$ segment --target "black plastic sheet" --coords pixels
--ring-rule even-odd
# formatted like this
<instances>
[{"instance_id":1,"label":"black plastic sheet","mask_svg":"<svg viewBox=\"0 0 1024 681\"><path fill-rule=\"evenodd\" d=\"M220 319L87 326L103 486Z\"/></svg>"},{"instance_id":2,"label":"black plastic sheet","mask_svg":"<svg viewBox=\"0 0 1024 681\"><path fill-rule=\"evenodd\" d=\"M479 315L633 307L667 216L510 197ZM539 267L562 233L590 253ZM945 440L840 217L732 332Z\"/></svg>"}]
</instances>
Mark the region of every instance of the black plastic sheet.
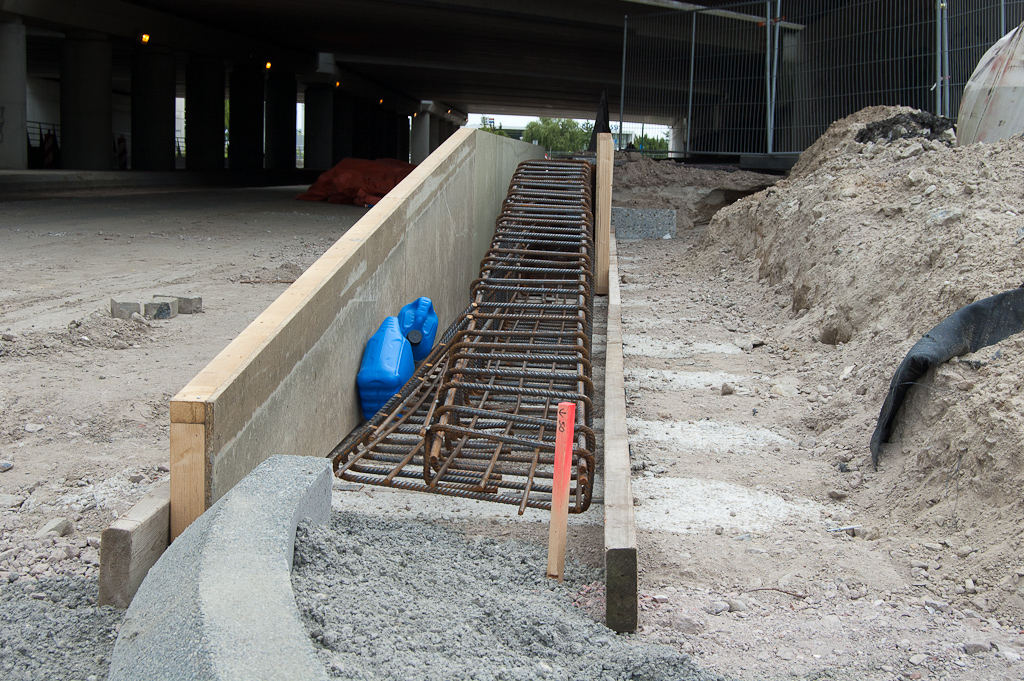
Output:
<instances>
[{"instance_id":1,"label":"black plastic sheet","mask_svg":"<svg viewBox=\"0 0 1024 681\"><path fill-rule=\"evenodd\" d=\"M870 443L873 464L877 467L881 446L889 440L898 413L910 389L931 367L999 342L1024 330L1024 285L1021 287L980 300L963 307L942 321L922 337L910 350L893 376Z\"/></svg>"}]
</instances>

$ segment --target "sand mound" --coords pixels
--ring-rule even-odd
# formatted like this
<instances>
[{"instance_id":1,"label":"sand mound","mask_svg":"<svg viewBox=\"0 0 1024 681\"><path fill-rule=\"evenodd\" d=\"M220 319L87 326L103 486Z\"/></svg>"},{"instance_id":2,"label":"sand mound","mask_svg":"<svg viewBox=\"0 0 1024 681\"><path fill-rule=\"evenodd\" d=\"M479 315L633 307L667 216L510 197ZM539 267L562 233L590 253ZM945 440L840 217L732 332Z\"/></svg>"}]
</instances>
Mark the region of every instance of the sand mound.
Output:
<instances>
[{"instance_id":1,"label":"sand mound","mask_svg":"<svg viewBox=\"0 0 1024 681\"><path fill-rule=\"evenodd\" d=\"M613 205L617 207L649 209L671 209L677 211L677 230L691 229L695 225L707 224L717 211L736 200L773 184L778 180L777 176L748 171L678 164L672 161L657 161L635 154L621 154L613 174Z\"/></svg>"},{"instance_id":2,"label":"sand mound","mask_svg":"<svg viewBox=\"0 0 1024 681\"><path fill-rule=\"evenodd\" d=\"M707 258L724 252L745 261L770 294L788 302L777 318L786 335L845 345L844 356L855 361L855 379L865 408L840 399L806 424L824 437L852 441L865 453L871 432L863 426L871 408L876 416L893 371L913 342L944 318L967 303L1020 285L1024 274L1019 265L1024 249L1020 172L1024 136L992 144L950 148L948 130L938 130L912 110L873 106L838 122L803 155L790 178L718 212L700 243ZM1024 525L1024 456L1019 445L1024 439L1024 336L1020 335L942 366L923 379L902 411L892 442L882 450L880 485L884 487L890 521L920 527L933 523L950 528L972 527L983 563L979 572L994 570L1006 591L1014 592L1019 528ZM870 123L896 116L911 123L895 136ZM980 593L963 595L982 611L997 607ZM1024 602L1017 594L999 607L1019 608Z\"/></svg>"}]
</instances>

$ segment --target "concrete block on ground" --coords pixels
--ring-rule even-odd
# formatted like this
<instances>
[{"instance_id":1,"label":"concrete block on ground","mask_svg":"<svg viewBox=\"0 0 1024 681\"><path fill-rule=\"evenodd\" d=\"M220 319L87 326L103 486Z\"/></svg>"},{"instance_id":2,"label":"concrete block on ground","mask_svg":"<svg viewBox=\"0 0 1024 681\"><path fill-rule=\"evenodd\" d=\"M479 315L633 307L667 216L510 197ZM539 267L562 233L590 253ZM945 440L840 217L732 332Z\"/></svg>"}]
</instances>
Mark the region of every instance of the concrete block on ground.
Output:
<instances>
[{"instance_id":1,"label":"concrete block on ground","mask_svg":"<svg viewBox=\"0 0 1024 681\"><path fill-rule=\"evenodd\" d=\"M110 298L110 313L111 317L127 320L131 320L132 313L142 313L142 307L140 303L136 302L120 302Z\"/></svg>"},{"instance_id":2,"label":"concrete block on ground","mask_svg":"<svg viewBox=\"0 0 1024 681\"><path fill-rule=\"evenodd\" d=\"M671 209L645 209L613 207L611 215L612 226L618 240L656 239L665 238L666 234L673 238L676 236L676 211Z\"/></svg>"},{"instance_id":3,"label":"concrete block on ground","mask_svg":"<svg viewBox=\"0 0 1024 681\"><path fill-rule=\"evenodd\" d=\"M263 462L180 534L150 570L126 613L112 656L108 679L115 681L133 679L162 680L180 679L319 680L328 678L300 618L291 584L291 569L296 525L305 517L324 524L330 514L332 470L327 458L277 455Z\"/></svg>"},{"instance_id":4,"label":"concrete block on ground","mask_svg":"<svg viewBox=\"0 0 1024 681\"><path fill-rule=\"evenodd\" d=\"M158 294L153 296L155 301L168 300L172 299L177 301L177 308L178 314L194 314L202 312L202 297L198 296L193 297Z\"/></svg>"},{"instance_id":5,"label":"concrete block on ground","mask_svg":"<svg viewBox=\"0 0 1024 681\"><path fill-rule=\"evenodd\" d=\"M176 317L178 313L178 302L176 298L144 303L144 317L154 319L170 319Z\"/></svg>"},{"instance_id":6,"label":"concrete block on ground","mask_svg":"<svg viewBox=\"0 0 1024 681\"><path fill-rule=\"evenodd\" d=\"M48 522L35 534L35 538L41 538L50 532L54 532L59 536L67 536L73 532L74 527L70 520L62 517L53 519Z\"/></svg>"}]
</instances>

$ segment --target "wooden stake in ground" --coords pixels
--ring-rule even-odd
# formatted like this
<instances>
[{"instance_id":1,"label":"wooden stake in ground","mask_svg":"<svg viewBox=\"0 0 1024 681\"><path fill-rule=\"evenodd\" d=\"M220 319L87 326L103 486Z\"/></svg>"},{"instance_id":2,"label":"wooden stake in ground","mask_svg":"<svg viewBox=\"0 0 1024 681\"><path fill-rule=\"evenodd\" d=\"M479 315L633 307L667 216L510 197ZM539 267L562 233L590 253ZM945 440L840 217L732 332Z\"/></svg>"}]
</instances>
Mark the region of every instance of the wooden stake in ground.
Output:
<instances>
[{"instance_id":1,"label":"wooden stake in ground","mask_svg":"<svg viewBox=\"0 0 1024 681\"><path fill-rule=\"evenodd\" d=\"M567 531L568 499L571 471L576 403L562 402L558 406L557 428L555 444L555 454L548 557L547 576L562 581L564 577L564 565Z\"/></svg>"},{"instance_id":2,"label":"wooden stake in ground","mask_svg":"<svg viewBox=\"0 0 1024 681\"><path fill-rule=\"evenodd\" d=\"M607 295L609 291L609 248L614 151L611 133L598 133L595 220L595 233L596 261L594 289L598 295Z\"/></svg>"}]
</instances>

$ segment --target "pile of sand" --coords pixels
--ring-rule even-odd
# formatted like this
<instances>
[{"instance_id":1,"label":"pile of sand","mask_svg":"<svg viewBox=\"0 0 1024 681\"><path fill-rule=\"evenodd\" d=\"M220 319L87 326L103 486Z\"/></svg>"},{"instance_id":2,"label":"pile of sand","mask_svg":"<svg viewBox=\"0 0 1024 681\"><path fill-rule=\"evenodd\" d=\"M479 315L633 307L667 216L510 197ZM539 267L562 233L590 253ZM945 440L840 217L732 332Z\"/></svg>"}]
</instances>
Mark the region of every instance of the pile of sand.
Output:
<instances>
[{"instance_id":1,"label":"pile of sand","mask_svg":"<svg viewBox=\"0 0 1024 681\"><path fill-rule=\"evenodd\" d=\"M32 331L22 334L5 333L0 340L0 357L21 357L45 355L70 349L72 346L122 350L141 347L143 343L148 343L151 336L151 327L145 323L112 318L104 311L95 311L89 315L71 321L65 329L57 331L46 330Z\"/></svg>"},{"instance_id":2,"label":"pile of sand","mask_svg":"<svg viewBox=\"0 0 1024 681\"><path fill-rule=\"evenodd\" d=\"M718 210L740 198L761 190L775 183L779 178L773 175L729 169L678 164L672 161L655 161L635 153L620 154L613 172L613 205L617 207L648 209L671 209L677 211L677 230L691 229L695 225L707 224Z\"/></svg>"},{"instance_id":3,"label":"pile of sand","mask_svg":"<svg viewBox=\"0 0 1024 681\"><path fill-rule=\"evenodd\" d=\"M736 256L765 287L766 307L778 304L777 340L812 338L831 345L844 344L843 360L851 365L850 382L868 407L858 407L855 400L835 400L805 423L818 433L818 440L852 444L866 458L873 422L898 362L923 334L961 306L1020 285L1024 274L1019 264L1024 253L1024 198L1021 179L1024 136L990 144L952 147L950 133L923 125L907 134L872 136L878 141L857 142L870 123L910 114L911 110L874 106L835 123L801 158L790 178L718 212L700 241L704 257ZM1024 578L1024 564L1019 557L1024 514L1024 384L1024 335L1016 335L1004 342L946 364L924 377L904 406L890 444L883 449L877 483L884 490L884 512L893 533L906 526L964 530L977 551L981 572L992 578L985 588L999 599L958 589L957 593L981 610L1024 608L1016 583Z\"/></svg>"}]
</instances>

